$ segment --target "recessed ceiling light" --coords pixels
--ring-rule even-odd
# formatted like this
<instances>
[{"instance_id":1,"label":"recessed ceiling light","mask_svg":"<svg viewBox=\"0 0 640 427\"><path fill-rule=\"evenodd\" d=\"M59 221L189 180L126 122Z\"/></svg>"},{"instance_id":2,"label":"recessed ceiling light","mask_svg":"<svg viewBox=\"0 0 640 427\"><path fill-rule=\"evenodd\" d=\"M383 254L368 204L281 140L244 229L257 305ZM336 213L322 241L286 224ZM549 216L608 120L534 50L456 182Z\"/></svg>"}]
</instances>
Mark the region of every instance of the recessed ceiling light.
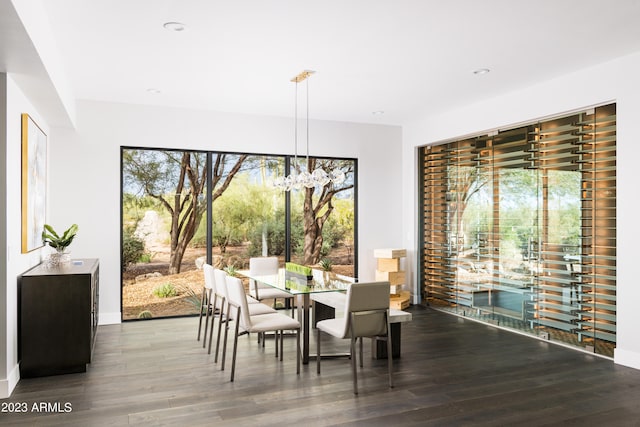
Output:
<instances>
[{"instance_id":1,"label":"recessed ceiling light","mask_svg":"<svg viewBox=\"0 0 640 427\"><path fill-rule=\"evenodd\" d=\"M180 32L185 30L186 29L186 25L178 22L167 22L163 24L164 28L171 31Z\"/></svg>"},{"instance_id":2,"label":"recessed ceiling light","mask_svg":"<svg viewBox=\"0 0 640 427\"><path fill-rule=\"evenodd\" d=\"M484 68L480 68L473 71L473 74L478 75L482 75L486 74L490 72L490 69Z\"/></svg>"},{"instance_id":3,"label":"recessed ceiling light","mask_svg":"<svg viewBox=\"0 0 640 427\"><path fill-rule=\"evenodd\" d=\"M375 115L383 115L384 113L384 111L380 110L376 110L378 111L373 111L372 114Z\"/></svg>"},{"instance_id":4,"label":"recessed ceiling light","mask_svg":"<svg viewBox=\"0 0 640 427\"><path fill-rule=\"evenodd\" d=\"M155 88L148 88L147 91L149 93L155 94L159 94L162 92L159 89Z\"/></svg>"}]
</instances>

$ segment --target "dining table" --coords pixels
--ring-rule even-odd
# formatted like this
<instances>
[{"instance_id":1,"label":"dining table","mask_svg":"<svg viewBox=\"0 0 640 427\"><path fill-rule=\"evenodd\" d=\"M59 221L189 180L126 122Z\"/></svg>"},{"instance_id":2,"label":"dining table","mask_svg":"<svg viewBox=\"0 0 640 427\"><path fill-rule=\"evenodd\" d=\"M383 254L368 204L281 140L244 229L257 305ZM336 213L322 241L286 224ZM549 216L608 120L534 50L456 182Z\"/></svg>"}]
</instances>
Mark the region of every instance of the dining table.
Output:
<instances>
[{"instance_id":1,"label":"dining table","mask_svg":"<svg viewBox=\"0 0 640 427\"><path fill-rule=\"evenodd\" d=\"M296 305L299 319L301 323L302 339L302 364L308 364L311 357L310 355L311 301L311 295L326 292L345 292L350 284L358 282L356 278L342 275L327 271L316 269L312 269L312 276L306 276L280 268L276 274L266 275L251 275L249 270L237 270L238 274L255 281L287 292L296 298Z\"/></svg>"}]
</instances>

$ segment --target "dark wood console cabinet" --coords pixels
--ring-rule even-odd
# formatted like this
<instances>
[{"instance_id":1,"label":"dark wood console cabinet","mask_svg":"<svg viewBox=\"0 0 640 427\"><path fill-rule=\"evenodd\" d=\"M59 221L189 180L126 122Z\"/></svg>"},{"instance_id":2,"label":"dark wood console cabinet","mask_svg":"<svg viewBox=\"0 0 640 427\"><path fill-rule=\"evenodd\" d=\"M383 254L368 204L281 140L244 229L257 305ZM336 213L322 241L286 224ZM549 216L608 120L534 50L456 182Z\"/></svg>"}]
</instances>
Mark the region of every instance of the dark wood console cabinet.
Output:
<instances>
[{"instance_id":1,"label":"dark wood console cabinet","mask_svg":"<svg viewBox=\"0 0 640 427\"><path fill-rule=\"evenodd\" d=\"M18 292L19 306L19 344L20 374L23 378L81 372L86 372L86 364L90 362L98 323L99 259L75 259L68 266L49 268L43 263L23 273L19 278Z\"/></svg>"}]
</instances>

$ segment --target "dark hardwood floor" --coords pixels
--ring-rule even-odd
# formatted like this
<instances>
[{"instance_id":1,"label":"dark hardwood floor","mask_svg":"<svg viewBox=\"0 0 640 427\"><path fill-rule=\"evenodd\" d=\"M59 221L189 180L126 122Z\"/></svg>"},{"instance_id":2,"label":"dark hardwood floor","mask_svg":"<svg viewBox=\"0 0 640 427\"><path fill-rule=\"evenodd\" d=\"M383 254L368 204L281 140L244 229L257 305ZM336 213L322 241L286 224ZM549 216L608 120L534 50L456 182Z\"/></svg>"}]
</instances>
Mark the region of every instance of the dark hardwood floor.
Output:
<instances>
[{"instance_id":1,"label":"dark hardwood floor","mask_svg":"<svg viewBox=\"0 0 640 427\"><path fill-rule=\"evenodd\" d=\"M25 403L27 413L0 413L0 425L82 426L123 425L219 426L350 425L383 426L413 425L418 426L533 426L556 425L607 426L640 426L640 371L618 366L608 360L477 323L415 305L411 310L415 320L402 328L402 357L395 361L395 389L387 388L386 360L372 360L365 344L365 367L359 371L360 395L353 396L349 361L345 359L322 360L322 375L317 376L314 363L304 366L299 377L295 375L294 338L285 339L285 360L281 363L275 359L272 339L262 351L254 337L241 337L235 383L229 381L230 366L223 372L196 340L197 318L186 318L127 323L99 327L93 362L86 373L21 380L10 399L0 400L3 409ZM348 342L323 341L323 350L348 350ZM32 411L44 403L50 407L43 412Z\"/></svg>"}]
</instances>

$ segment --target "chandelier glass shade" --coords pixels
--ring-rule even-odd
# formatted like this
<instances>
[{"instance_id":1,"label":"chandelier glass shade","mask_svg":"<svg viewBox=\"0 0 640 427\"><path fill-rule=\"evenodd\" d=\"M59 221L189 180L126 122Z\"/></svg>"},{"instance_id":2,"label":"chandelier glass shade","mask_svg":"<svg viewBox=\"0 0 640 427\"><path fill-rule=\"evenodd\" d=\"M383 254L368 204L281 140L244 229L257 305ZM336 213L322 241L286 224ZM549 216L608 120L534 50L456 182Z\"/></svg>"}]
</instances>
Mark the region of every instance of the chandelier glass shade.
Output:
<instances>
[{"instance_id":1,"label":"chandelier glass shade","mask_svg":"<svg viewBox=\"0 0 640 427\"><path fill-rule=\"evenodd\" d=\"M311 172L308 170L310 162L309 161L309 77L316 72L309 70L305 70L290 80L295 83L295 111L294 118L295 122L294 129L295 134L294 139L294 160L292 165L290 174L287 176L277 177L273 182L274 187L285 191L298 190L304 188L323 187L330 183L337 185L344 183L346 177L343 171L338 168L332 170L328 172L319 167ZM301 168L298 162L297 147L298 149L298 84L303 81L306 81L306 168Z\"/></svg>"}]
</instances>

